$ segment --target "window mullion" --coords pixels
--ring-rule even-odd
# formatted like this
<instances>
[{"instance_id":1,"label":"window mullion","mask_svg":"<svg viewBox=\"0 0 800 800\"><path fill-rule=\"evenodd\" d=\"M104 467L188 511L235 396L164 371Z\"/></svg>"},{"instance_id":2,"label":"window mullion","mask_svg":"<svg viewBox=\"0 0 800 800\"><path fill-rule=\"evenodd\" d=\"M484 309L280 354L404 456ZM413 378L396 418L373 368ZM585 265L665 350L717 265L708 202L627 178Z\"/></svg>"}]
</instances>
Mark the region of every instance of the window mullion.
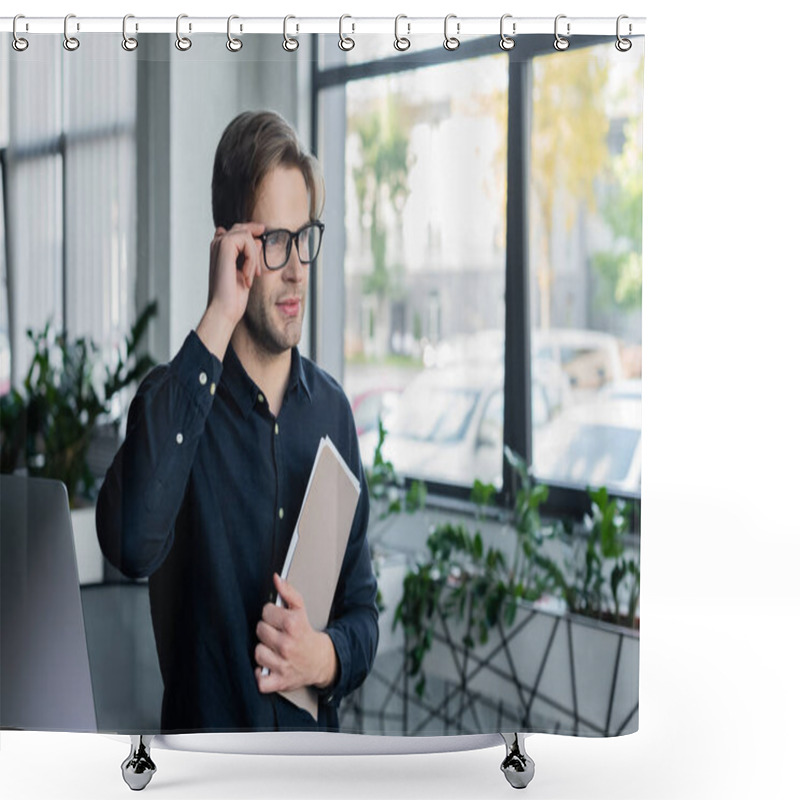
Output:
<instances>
[{"instance_id":1,"label":"window mullion","mask_svg":"<svg viewBox=\"0 0 800 800\"><path fill-rule=\"evenodd\" d=\"M532 67L530 59L509 58L507 180L506 234L506 291L504 408L504 445L523 458L528 465L532 464L531 374L531 335L529 297L528 196L530 158L530 135L532 120ZM503 484L505 497L510 503L514 490L514 477L509 464L503 459Z\"/></svg>"},{"instance_id":2,"label":"window mullion","mask_svg":"<svg viewBox=\"0 0 800 800\"><path fill-rule=\"evenodd\" d=\"M68 298L69 276L69 263L68 236L70 229L70 221L68 217L69 201L68 186L67 147L66 133L62 130L59 139L58 150L61 161L61 223L62 227L61 246L61 270L62 332L66 338L68 331Z\"/></svg>"}]
</instances>

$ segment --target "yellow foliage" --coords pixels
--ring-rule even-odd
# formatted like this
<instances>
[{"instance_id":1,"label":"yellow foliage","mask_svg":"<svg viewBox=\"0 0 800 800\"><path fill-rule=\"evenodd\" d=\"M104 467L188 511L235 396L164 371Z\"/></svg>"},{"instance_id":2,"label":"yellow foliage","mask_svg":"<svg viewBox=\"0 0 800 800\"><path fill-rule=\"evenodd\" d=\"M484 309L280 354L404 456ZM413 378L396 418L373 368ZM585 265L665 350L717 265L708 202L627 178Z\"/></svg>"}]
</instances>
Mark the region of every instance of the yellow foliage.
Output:
<instances>
[{"instance_id":1,"label":"yellow foliage","mask_svg":"<svg viewBox=\"0 0 800 800\"><path fill-rule=\"evenodd\" d=\"M605 108L605 89L608 79L608 64L590 49L567 54L557 53L534 60L534 90L532 156L532 176L536 203L540 211L544 235L549 235L552 227L554 209L557 201L565 210L567 227L571 226L582 202L592 211L595 207L594 182L606 163L608 152L607 144L608 120Z\"/></svg>"}]
</instances>

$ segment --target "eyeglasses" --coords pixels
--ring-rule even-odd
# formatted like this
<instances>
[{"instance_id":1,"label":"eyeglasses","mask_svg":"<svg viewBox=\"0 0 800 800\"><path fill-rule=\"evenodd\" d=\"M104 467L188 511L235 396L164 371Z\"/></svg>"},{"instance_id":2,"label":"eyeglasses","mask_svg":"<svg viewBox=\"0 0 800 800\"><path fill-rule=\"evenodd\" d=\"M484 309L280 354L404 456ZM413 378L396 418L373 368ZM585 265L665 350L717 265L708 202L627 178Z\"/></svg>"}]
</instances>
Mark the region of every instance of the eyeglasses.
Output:
<instances>
[{"instance_id":1,"label":"eyeglasses","mask_svg":"<svg viewBox=\"0 0 800 800\"><path fill-rule=\"evenodd\" d=\"M288 263L291 253L292 246L296 245L299 259L302 264L309 264L316 258L320 249L322 236L325 225L319 221L312 221L294 232L284 229L268 231L258 237L261 240L265 266L270 270L278 270L282 268Z\"/></svg>"}]
</instances>

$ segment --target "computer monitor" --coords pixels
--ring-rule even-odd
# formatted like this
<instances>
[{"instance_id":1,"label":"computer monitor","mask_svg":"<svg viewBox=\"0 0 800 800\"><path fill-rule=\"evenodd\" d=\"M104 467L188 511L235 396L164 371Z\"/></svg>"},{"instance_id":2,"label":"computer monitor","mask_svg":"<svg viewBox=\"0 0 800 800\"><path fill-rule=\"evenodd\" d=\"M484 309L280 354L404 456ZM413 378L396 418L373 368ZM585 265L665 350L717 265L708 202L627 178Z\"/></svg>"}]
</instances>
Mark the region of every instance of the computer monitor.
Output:
<instances>
[{"instance_id":1,"label":"computer monitor","mask_svg":"<svg viewBox=\"0 0 800 800\"><path fill-rule=\"evenodd\" d=\"M96 732L97 725L72 529L66 487L59 481L0 474L0 727L8 729Z\"/></svg>"}]
</instances>

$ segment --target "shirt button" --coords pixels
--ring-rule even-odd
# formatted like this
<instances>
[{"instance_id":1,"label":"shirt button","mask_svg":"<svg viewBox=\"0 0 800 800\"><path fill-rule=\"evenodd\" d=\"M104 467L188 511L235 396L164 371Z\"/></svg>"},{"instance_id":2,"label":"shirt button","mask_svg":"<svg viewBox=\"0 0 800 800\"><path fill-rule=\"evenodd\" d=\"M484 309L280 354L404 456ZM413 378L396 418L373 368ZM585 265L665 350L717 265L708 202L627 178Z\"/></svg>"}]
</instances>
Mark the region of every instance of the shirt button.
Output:
<instances>
[{"instance_id":1,"label":"shirt button","mask_svg":"<svg viewBox=\"0 0 800 800\"><path fill-rule=\"evenodd\" d=\"M279 433L279 426L277 422L276 422L274 430L276 437Z\"/></svg>"},{"instance_id":2,"label":"shirt button","mask_svg":"<svg viewBox=\"0 0 800 800\"><path fill-rule=\"evenodd\" d=\"M182 433L178 433L176 437L176 441L178 445L182 444L183 440L183 436Z\"/></svg>"},{"instance_id":3,"label":"shirt button","mask_svg":"<svg viewBox=\"0 0 800 800\"><path fill-rule=\"evenodd\" d=\"M215 394L216 388L216 384L212 382L210 388L210 394L213 396Z\"/></svg>"},{"instance_id":4,"label":"shirt button","mask_svg":"<svg viewBox=\"0 0 800 800\"><path fill-rule=\"evenodd\" d=\"M202 371L201 371L199 375L199 381L201 385L206 385L208 378L206 373Z\"/></svg>"},{"instance_id":5,"label":"shirt button","mask_svg":"<svg viewBox=\"0 0 800 800\"><path fill-rule=\"evenodd\" d=\"M263 403L264 401L264 397L260 392L258 395L258 399L259 403Z\"/></svg>"},{"instance_id":6,"label":"shirt button","mask_svg":"<svg viewBox=\"0 0 800 800\"><path fill-rule=\"evenodd\" d=\"M278 514L279 514L279 518L282 520L284 516L284 512L283 508L280 508Z\"/></svg>"}]
</instances>

